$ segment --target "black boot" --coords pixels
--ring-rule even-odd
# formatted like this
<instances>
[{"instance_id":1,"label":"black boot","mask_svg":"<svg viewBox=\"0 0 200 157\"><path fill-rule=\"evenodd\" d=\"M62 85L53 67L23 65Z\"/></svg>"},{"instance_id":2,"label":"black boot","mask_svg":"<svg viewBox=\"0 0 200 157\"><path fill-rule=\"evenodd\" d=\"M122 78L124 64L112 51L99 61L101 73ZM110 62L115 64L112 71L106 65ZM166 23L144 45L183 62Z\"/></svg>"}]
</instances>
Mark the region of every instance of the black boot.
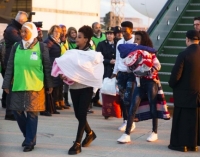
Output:
<instances>
[{"instance_id":1,"label":"black boot","mask_svg":"<svg viewBox=\"0 0 200 157\"><path fill-rule=\"evenodd\" d=\"M7 120L16 121L16 120L13 114L11 115L5 115L5 120Z\"/></svg>"},{"instance_id":2,"label":"black boot","mask_svg":"<svg viewBox=\"0 0 200 157\"><path fill-rule=\"evenodd\" d=\"M81 147L80 143L74 142L73 146L69 149L68 154L72 155L77 154L81 152Z\"/></svg>"},{"instance_id":3,"label":"black boot","mask_svg":"<svg viewBox=\"0 0 200 157\"><path fill-rule=\"evenodd\" d=\"M92 130L90 134L87 134L85 138L82 143L82 147L86 147L90 145L90 144L96 137L96 135L93 130Z\"/></svg>"},{"instance_id":4,"label":"black boot","mask_svg":"<svg viewBox=\"0 0 200 157\"><path fill-rule=\"evenodd\" d=\"M34 146L24 146L24 147L23 151L26 152L32 151L34 148Z\"/></svg>"},{"instance_id":5,"label":"black boot","mask_svg":"<svg viewBox=\"0 0 200 157\"><path fill-rule=\"evenodd\" d=\"M68 97L68 92L65 92L63 93L65 101L65 105L69 107L72 105L69 104Z\"/></svg>"},{"instance_id":6,"label":"black boot","mask_svg":"<svg viewBox=\"0 0 200 157\"><path fill-rule=\"evenodd\" d=\"M1 99L3 100L1 100L2 108L6 108L6 100Z\"/></svg>"}]
</instances>

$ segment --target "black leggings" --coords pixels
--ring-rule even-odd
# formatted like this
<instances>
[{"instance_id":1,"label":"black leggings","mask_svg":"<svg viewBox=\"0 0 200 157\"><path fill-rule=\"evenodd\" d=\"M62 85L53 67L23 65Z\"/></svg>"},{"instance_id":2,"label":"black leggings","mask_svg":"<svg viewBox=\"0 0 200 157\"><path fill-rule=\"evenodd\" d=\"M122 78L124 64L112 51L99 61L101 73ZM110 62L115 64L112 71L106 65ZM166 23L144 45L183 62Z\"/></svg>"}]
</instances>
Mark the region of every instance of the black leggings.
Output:
<instances>
[{"instance_id":1,"label":"black leggings","mask_svg":"<svg viewBox=\"0 0 200 157\"><path fill-rule=\"evenodd\" d=\"M75 115L79 123L78 125L78 129L76 138L76 142L81 143L82 138L84 131L88 134L91 132L91 129L87 121L87 111L90 104L93 93L93 88L91 87L87 87L89 88L75 89L70 89L71 99L72 99Z\"/></svg>"}]
</instances>

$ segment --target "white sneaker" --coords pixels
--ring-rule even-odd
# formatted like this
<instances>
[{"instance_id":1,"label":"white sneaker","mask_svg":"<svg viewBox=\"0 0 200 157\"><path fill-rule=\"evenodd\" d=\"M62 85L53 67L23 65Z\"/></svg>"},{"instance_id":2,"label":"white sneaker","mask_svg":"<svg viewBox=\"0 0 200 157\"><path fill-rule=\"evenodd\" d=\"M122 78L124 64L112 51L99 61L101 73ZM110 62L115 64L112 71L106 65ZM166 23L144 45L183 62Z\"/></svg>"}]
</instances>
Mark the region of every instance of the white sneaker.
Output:
<instances>
[{"instance_id":1,"label":"white sneaker","mask_svg":"<svg viewBox=\"0 0 200 157\"><path fill-rule=\"evenodd\" d=\"M127 120L124 120L124 121L120 127L119 126L118 130L123 131L125 131L127 123Z\"/></svg>"},{"instance_id":2,"label":"white sneaker","mask_svg":"<svg viewBox=\"0 0 200 157\"><path fill-rule=\"evenodd\" d=\"M157 140L158 138L158 137L157 133L154 132L153 131L147 139L148 142L152 142Z\"/></svg>"},{"instance_id":3,"label":"white sneaker","mask_svg":"<svg viewBox=\"0 0 200 157\"><path fill-rule=\"evenodd\" d=\"M131 132L135 130L134 129L136 128L136 126L135 122L132 123Z\"/></svg>"},{"instance_id":4,"label":"white sneaker","mask_svg":"<svg viewBox=\"0 0 200 157\"><path fill-rule=\"evenodd\" d=\"M131 135L123 134L117 141L117 142L122 143L129 143L131 141L130 136Z\"/></svg>"}]
</instances>

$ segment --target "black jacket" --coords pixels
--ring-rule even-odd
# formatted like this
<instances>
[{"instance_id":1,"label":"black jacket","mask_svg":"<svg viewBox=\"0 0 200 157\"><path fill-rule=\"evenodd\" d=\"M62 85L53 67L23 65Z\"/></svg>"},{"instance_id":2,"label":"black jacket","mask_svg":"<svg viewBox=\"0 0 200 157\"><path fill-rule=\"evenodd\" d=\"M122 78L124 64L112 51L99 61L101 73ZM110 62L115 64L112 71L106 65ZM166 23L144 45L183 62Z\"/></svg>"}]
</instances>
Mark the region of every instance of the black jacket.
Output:
<instances>
[{"instance_id":1,"label":"black jacket","mask_svg":"<svg viewBox=\"0 0 200 157\"><path fill-rule=\"evenodd\" d=\"M178 107L191 108L195 108L199 105L200 101L200 46L196 44L193 44L188 47L182 52L180 52L177 58L174 66L172 70L171 75L169 82L169 85L172 89L173 87L174 105Z\"/></svg>"},{"instance_id":2,"label":"black jacket","mask_svg":"<svg viewBox=\"0 0 200 157\"><path fill-rule=\"evenodd\" d=\"M103 40L105 41L100 42L97 47L96 50L97 52L101 52L104 58L104 63L103 61L104 67L104 74L103 78L107 77L111 77L111 76L113 72L114 66L115 65L110 63L110 62L112 59L116 59L116 46L117 42L113 42L115 43L111 45L107 40Z\"/></svg>"},{"instance_id":3,"label":"black jacket","mask_svg":"<svg viewBox=\"0 0 200 157\"><path fill-rule=\"evenodd\" d=\"M57 58L61 56L61 46L52 39L51 36L47 36L49 37L43 42L46 43L49 50L49 54L51 65L51 69L53 64L53 63L56 57ZM52 77L54 86L55 87L61 86L63 82L61 78L59 76L57 77Z\"/></svg>"},{"instance_id":4,"label":"black jacket","mask_svg":"<svg viewBox=\"0 0 200 157\"><path fill-rule=\"evenodd\" d=\"M6 68L7 64L10 54L12 47L14 44L14 43L22 40L20 33L20 28L21 30L22 25L15 20L13 19L9 25L7 27L4 32L4 36L6 47L6 51L4 61L4 65Z\"/></svg>"}]
</instances>

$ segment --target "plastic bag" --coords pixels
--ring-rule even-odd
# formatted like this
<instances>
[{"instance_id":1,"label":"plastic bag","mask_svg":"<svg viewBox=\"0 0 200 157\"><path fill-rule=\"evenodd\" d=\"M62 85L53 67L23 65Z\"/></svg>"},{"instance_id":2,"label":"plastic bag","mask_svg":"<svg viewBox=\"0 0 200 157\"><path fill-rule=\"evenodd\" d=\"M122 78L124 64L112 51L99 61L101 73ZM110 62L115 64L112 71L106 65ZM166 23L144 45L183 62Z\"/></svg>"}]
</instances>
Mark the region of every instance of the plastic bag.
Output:
<instances>
[{"instance_id":1,"label":"plastic bag","mask_svg":"<svg viewBox=\"0 0 200 157\"><path fill-rule=\"evenodd\" d=\"M102 88L101 89L101 93L105 94L110 95L116 96L116 91L117 93L116 88L116 78L115 77L111 79L109 78L105 78L103 81Z\"/></svg>"}]
</instances>

